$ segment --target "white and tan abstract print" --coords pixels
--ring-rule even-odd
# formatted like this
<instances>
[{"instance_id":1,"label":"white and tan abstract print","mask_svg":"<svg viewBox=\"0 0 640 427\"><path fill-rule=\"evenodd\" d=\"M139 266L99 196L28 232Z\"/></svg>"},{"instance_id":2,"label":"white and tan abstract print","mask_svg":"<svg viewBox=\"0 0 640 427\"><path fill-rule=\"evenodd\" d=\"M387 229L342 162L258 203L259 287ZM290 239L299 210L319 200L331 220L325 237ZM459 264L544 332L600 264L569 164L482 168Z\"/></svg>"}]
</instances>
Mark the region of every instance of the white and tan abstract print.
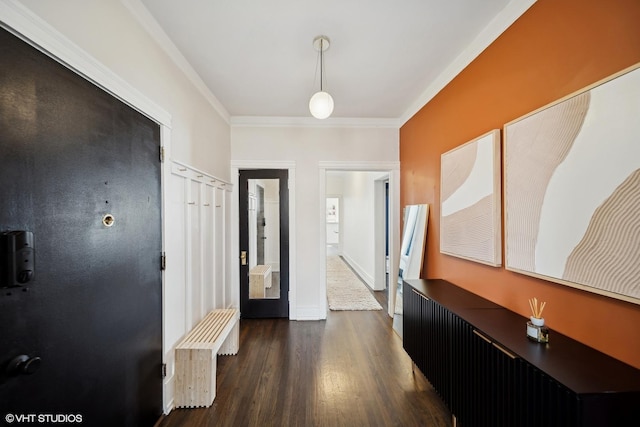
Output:
<instances>
[{"instance_id":1,"label":"white and tan abstract print","mask_svg":"<svg viewBox=\"0 0 640 427\"><path fill-rule=\"evenodd\" d=\"M501 266L500 197L500 130L495 130L441 155L441 192L440 247L441 253L475 261L494 266Z\"/></svg>"},{"instance_id":2,"label":"white and tan abstract print","mask_svg":"<svg viewBox=\"0 0 640 427\"><path fill-rule=\"evenodd\" d=\"M506 268L633 302L640 303L640 69L635 69L505 126L505 260Z\"/></svg>"}]
</instances>

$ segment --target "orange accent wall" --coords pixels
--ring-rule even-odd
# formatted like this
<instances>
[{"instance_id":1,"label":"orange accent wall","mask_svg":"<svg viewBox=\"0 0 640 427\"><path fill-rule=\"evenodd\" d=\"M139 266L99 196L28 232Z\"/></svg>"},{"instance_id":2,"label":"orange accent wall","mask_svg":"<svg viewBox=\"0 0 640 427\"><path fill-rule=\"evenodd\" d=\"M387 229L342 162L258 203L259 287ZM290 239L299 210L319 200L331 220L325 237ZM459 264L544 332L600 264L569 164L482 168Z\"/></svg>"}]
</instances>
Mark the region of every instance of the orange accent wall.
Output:
<instances>
[{"instance_id":1,"label":"orange accent wall","mask_svg":"<svg viewBox=\"0 0 640 427\"><path fill-rule=\"evenodd\" d=\"M440 155L453 148L523 115L628 67L640 62L640 0L539 0L437 95L400 129L401 204L429 203L430 209L425 266L422 273L424 278L442 278L482 296L524 316L531 315L527 299L534 297L547 302L544 316L549 327L640 369L640 306L554 283L448 256L439 253L439 199Z\"/></svg>"}]
</instances>

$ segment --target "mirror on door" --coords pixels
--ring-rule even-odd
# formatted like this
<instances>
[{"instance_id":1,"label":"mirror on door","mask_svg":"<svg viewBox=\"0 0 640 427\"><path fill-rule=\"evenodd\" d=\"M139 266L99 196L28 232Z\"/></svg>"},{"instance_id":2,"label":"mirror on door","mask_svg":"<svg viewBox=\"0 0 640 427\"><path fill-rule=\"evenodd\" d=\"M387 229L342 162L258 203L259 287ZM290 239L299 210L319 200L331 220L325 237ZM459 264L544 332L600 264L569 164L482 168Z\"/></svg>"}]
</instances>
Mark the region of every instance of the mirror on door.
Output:
<instances>
[{"instance_id":1,"label":"mirror on door","mask_svg":"<svg viewBox=\"0 0 640 427\"><path fill-rule=\"evenodd\" d=\"M249 198L248 202L249 212L249 252L248 256L249 268L249 299L280 299L280 230L279 221L280 215L279 208L279 179L248 179L248 185Z\"/></svg>"}]
</instances>

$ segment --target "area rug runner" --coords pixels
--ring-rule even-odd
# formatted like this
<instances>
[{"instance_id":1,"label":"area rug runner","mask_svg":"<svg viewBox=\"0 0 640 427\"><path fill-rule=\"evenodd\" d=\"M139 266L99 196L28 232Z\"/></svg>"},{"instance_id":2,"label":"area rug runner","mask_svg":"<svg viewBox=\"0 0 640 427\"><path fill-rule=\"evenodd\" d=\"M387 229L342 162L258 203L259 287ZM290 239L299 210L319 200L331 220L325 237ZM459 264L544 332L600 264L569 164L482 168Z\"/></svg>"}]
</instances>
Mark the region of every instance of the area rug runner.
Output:
<instances>
[{"instance_id":1,"label":"area rug runner","mask_svg":"<svg viewBox=\"0 0 640 427\"><path fill-rule=\"evenodd\" d=\"M327 256L327 297L330 309L336 311L341 310L345 311L370 310L382 310L382 308L365 284L362 281L340 257L336 256Z\"/></svg>"}]
</instances>

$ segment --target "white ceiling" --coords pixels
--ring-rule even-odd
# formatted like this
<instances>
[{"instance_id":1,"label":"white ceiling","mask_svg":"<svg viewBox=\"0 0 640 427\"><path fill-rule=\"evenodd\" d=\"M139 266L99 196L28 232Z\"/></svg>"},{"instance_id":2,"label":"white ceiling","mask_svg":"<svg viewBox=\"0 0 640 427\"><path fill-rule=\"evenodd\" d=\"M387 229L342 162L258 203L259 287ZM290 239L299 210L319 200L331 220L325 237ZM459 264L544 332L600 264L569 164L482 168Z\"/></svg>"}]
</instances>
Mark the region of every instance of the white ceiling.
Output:
<instances>
[{"instance_id":1,"label":"white ceiling","mask_svg":"<svg viewBox=\"0 0 640 427\"><path fill-rule=\"evenodd\" d=\"M319 89L319 77L316 73L318 55L312 44L314 37L321 34L329 37L331 44L324 56L326 82L324 88L334 97L335 107L332 118L353 118L406 120L536 0L327 0L316 2L304 0L141 0L137 15L151 15L231 118L309 118L308 102L311 95ZM124 0L131 5L137 0Z\"/></svg>"}]
</instances>

